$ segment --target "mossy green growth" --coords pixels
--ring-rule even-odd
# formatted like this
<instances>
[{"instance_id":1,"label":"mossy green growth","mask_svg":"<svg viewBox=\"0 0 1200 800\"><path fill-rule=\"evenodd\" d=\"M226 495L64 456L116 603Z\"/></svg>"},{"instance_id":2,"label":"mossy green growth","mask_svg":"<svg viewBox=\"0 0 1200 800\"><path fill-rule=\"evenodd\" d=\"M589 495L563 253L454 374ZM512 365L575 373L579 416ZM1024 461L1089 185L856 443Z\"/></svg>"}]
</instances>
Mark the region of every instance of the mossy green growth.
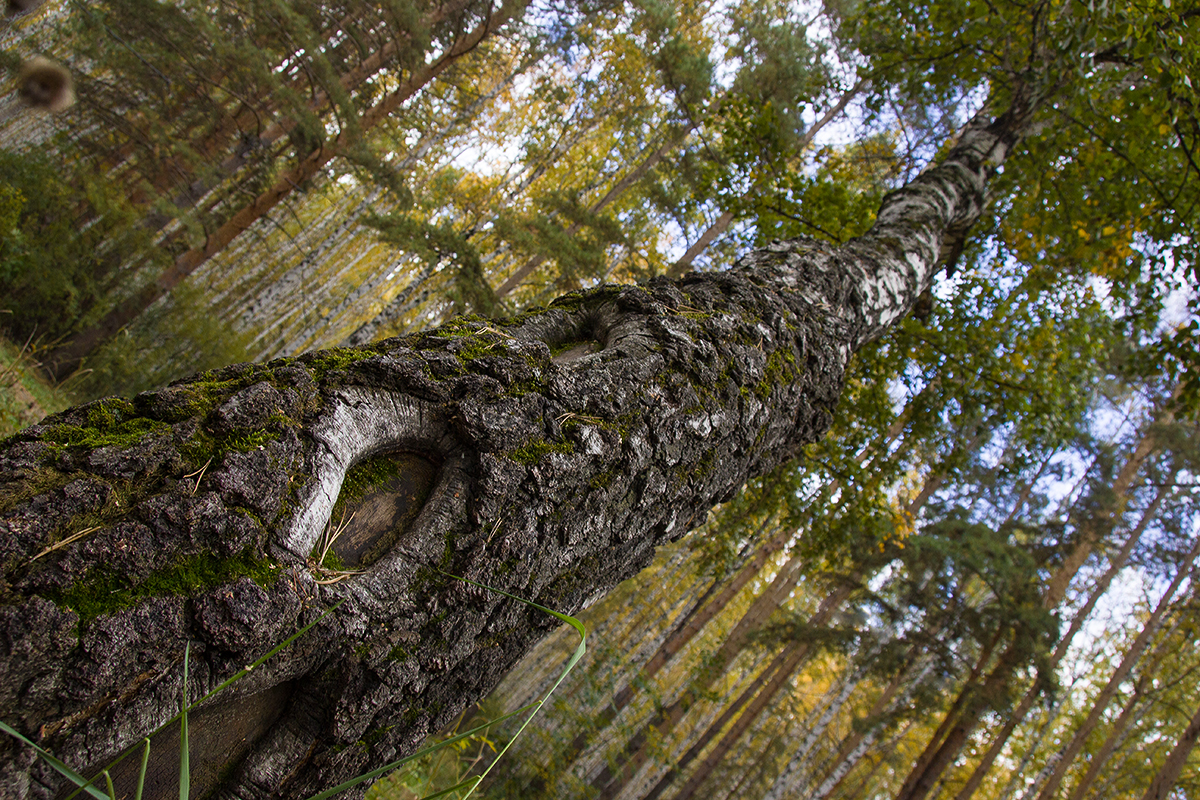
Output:
<instances>
[{"instance_id":1,"label":"mossy green growth","mask_svg":"<svg viewBox=\"0 0 1200 800\"><path fill-rule=\"evenodd\" d=\"M529 466L537 464L547 455L552 452L565 453L573 452L572 444L565 442L549 442L543 439L536 439L520 447L507 452L507 456L517 462Z\"/></svg>"},{"instance_id":2,"label":"mossy green growth","mask_svg":"<svg viewBox=\"0 0 1200 800\"><path fill-rule=\"evenodd\" d=\"M337 519L340 513L348 504L356 502L366 496L369 492L401 474L401 469L394 460L386 455L380 455L362 461L350 468L344 477L339 495L332 510L331 519Z\"/></svg>"},{"instance_id":3,"label":"mossy green growth","mask_svg":"<svg viewBox=\"0 0 1200 800\"><path fill-rule=\"evenodd\" d=\"M489 341L486 337L476 335L469 338L465 338L455 355L464 365L470 361L484 356L495 355L499 342L494 340Z\"/></svg>"},{"instance_id":4,"label":"mossy green growth","mask_svg":"<svg viewBox=\"0 0 1200 800\"><path fill-rule=\"evenodd\" d=\"M22 477L22 482L19 487L7 489L5 493L0 494L0 513L5 512L25 501L42 494L61 488L79 477L88 477L86 473L66 473L49 466L40 466L26 472Z\"/></svg>"},{"instance_id":5,"label":"mossy green growth","mask_svg":"<svg viewBox=\"0 0 1200 800\"><path fill-rule=\"evenodd\" d=\"M319 566L323 569L332 572L342 572L347 570L346 564L331 546L326 552ZM320 555L319 551L320 547L314 547L313 554L314 559Z\"/></svg>"},{"instance_id":6,"label":"mossy green growth","mask_svg":"<svg viewBox=\"0 0 1200 800\"><path fill-rule=\"evenodd\" d=\"M194 417L203 418L235 392L246 385L244 378L232 380L197 380L181 386L177 391L184 395L177 407L169 412L168 420L174 422Z\"/></svg>"},{"instance_id":7,"label":"mossy green growth","mask_svg":"<svg viewBox=\"0 0 1200 800\"><path fill-rule=\"evenodd\" d=\"M180 445L180 450L197 468L207 463L211 467L211 462L222 453L223 449L217 439L201 427L186 441Z\"/></svg>"},{"instance_id":8,"label":"mossy green growth","mask_svg":"<svg viewBox=\"0 0 1200 800\"><path fill-rule=\"evenodd\" d=\"M225 443L226 449L242 452L247 452L264 447L268 444L278 439L278 434L264 430L257 430L230 436Z\"/></svg>"},{"instance_id":9,"label":"mossy green growth","mask_svg":"<svg viewBox=\"0 0 1200 800\"><path fill-rule=\"evenodd\" d=\"M586 345L591 352L598 352L600 348L599 343L593 339L571 339L566 341L560 342L555 344L550 347L551 357L553 358Z\"/></svg>"},{"instance_id":10,"label":"mossy green growth","mask_svg":"<svg viewBox=\"0 0 1200 800\"><path fill-rule=\"evenodd\" d=\"M701 456L693 470L692 475L697 481L702 480L710 475L715 467L716 463L715 450L708 450Z\"/></svg>"},{"instance_id":11,"label":"mossy green growth","mask_svg":"<svg viewBox=\"0 0 1200 800\"><path fill-rule=\"evenodd\" d=\"M607 488L612 482L618 473L617 467L611 467L594 476L589 483L591 489L599 491Z\"/></svg>"},{"instance_id":12,"label":"mossy green growth","mask_svg":"<svg viewBox=\"0 0 1200 800\"><path fill-rule=\"evenodd\" d=\"M62 446L96 448L110 446L129 447L151 435L169 430L169 424L138 416L131 403L122 399L107 399L96 402L87 408L87 423L81 426L65 424L53 426L45 436L46 440Z\"/></svg>"},{"instance_id":13,"label":"mossy green growth","mask_svg":"<svg viewBox=\"0 0 1200 800\"><path fill-rule=\"evenodd\" d=\"M237 433L224 437L216 437L201 427L194 432L190 438L180 445L180 450L194 466L198 468L208 464L209 469L214 469L219 466L221 456L228 451L248 452L264 447L278 439L280 434L267 430L259 430Z\"/></svg>"},{"instance_id":14,"label":"mossy green growth","mask_svg":"<svg viewBox=\"0 0 1200 800\"><path fill-rule=\"evenodd\" d=\"M763 378L754 386L753 391L759 398L764 400L768 399L775 386L795 381L799 376L799 372L796 367L796 358L790 349L784 348L772 352L768 358Z\"/></svg>"},{"instance_id":15,"label":"mossy green growth","mask_svg":"<svg viewBox=\"0 0 1200 800\"><path fill-rule=\"evenodd\" d=\"M562 309L570 311L574 311L583 308L589 296L582 290L575 290L559 296L550 302L549 308L554 309Z\"/></svg>"},{"instance_id":16,"label":"mossy green growth","mask_svg":"<svg viewBox=\"0 0 1200 800\"><path fill-rule=\"evenodd\" d=\"M468 313L454 318L441 325L429 333L442 338L457 338L475 335L479 330L480 326L491 325L493 321L474 313Z\"/></svg>"},{"instance_id":17,"label":"mossy green growth","mask_svg":"<svg viewBox=\"0 0 1200 800\"><path fill-rule=\"evenodd\" d=\"M79 615L81 624L85 625L100 616L134 606L151 597L192 595L199 591L229 583L243 577L249 577L265 588L271 586L282 572L278 564L270 559L259 557L248 549L236 557L219 558L210 554L197 554L184 557L173 566L152 573L140 582L132 583L128 576L106 568L97 568L68 589L50 594L50 598L59 605L72 609Z\"/></svg>"},{"instance_id":18,"label":"mossy green growth","mask_svg":"<svg viewBox=\"0 0 1200 800\"><path fill-rule=\"evenodd\" d=\"M330 371L344 369L355 363L379 355L376 350L369 348L335 348L318 352L309 357L297 359L313 372L313 377L318 380Z\"/></svg>"}]
</instances>

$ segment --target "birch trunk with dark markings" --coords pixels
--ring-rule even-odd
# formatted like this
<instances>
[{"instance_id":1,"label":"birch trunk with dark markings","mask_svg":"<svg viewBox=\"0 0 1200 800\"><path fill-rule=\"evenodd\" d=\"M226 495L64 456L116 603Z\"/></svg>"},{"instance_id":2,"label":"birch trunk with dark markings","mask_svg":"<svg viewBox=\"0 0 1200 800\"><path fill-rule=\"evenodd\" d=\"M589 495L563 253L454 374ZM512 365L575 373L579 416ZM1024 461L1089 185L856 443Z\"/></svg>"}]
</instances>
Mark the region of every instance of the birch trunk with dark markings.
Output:
<instances>
[{"instance_id":1,"label":"birch trunk with dark markings","mask_svg":"<svg viewBox=\"0 0 1200 800\"><path fill-rule=\"evenodd\" d=\"M775 243L747 255L729 271L572 293L541 311L505 323L466 318L434 331L368 346L212 371L131 400L106 399L59 414L3 443L0 453L0 705L4 719L69 763L91 768L102 765L171 717L178 706L183 649L190 642L188 697L199 697L340 602L319 625L196 712L191 736L214 744L191 758L212 766L193 782L193 794L227 798L302 797L405 754L485 694L551 624L544 615L447 575L469 578L564 611L576 611L646 565L657 545L679 538L749 479L795 457L829 428L850 353L898 321L932 280L946 231L967 228L981 212L986 181L1028 124L1030 103L1019 102L992 122L978 114L942 163L886 198L871 233L841 247L801 240ZM0 795L53 798L61 784L49 767L7 737L0 746ZM331 528L346 527L331 549L343 563L319 562ZM151 755L167 773L178 754L158 745ZM239 730L226 730L230 709L238 709Z\"/></svg>"}]
</instances>

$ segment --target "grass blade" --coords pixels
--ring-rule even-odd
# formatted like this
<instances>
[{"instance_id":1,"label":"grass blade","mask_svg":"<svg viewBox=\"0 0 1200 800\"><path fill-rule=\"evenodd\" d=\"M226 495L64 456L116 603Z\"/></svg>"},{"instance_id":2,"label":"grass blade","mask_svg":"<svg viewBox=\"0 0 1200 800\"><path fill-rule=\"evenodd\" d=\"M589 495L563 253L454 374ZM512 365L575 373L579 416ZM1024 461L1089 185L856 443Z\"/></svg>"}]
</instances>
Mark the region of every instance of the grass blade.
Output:
<instances>
[{"instance_id":1,"label":"grass blade","mask_svg":"<svg viewBox=\"0 0 1200 800\"><path fill-rule=\"evenodd\" d=\"M143 740L143 752L135 791L134 800L142 800L146 773L148 768L148 762L150 751L150 739L148 737Z\"/></svg>"},{"instance_id":2,"label":"grass blade","mask_svg":"<svg viewBox=\"0 0 1200 800\"><path fill-rule=\"evenodd\" d=\"M365 781L371 780L393 771L414 760L454 743L470 737L494 725L532 709L538 704L535 702L515 710L430 746L422 749L408 756L351 779L311 797L307 800L326 800Z\"/></svg>"},{"instance_id":3,"label":"grass blade","mask_svg":"<svg viewBox=\"0 0 1200 800\"><path fill-rule=\"evenodd\" d=\"M180 800L189 800L190 786L190 766L189 761L187 684L190 650L190 641L185 645L180 720L180 757L179 780L179 794Z\"/></svg>"},{"instance_id":4,"label":"grass blade","mask_svg":"<svg viewBox=\"0 0 1200 800\"><path fill-rule=\"evenodd\" d=\"M465 787L470 787L468 794L464 797L468 797L482 780L482 776L477 777L472 777L462 781L455 785L432 794L424 795L420 800L434 800L438 798L446 796Z\"/></svg>"},{"instance_id":5,"label":"grass blade","mask_svg":"<svg viewBox=\"0 0 1200 800\"><path fill-rule=\"evenodd\" d=\"M92 781L87 780L48 752L5 723L0 720L0 730L10 735L31 747L53 768L84 791L98 800L112 800L109 796L94 786Z\"/></svg>"},{"instance_id":6,"label":"grass blade","mask_svg":"<svg viewBox=\"0 0 1200 800\"><path fill-rule=\"evenodd\" d=\"M409 756L358 776L311 797L307 800L326 800L365 781L371 780L393 771L409 762L469 737L500 722L528 711L529 715L480 776L470 778L446 789L424 796L421 800L432 800L469 786L467 793L461 800L467 800L486 776L521 734L542 707L586 652L586 629L578 619L493 587L444 572L449 577L503 595L548 614L572 626L580 636L580 642L557 679L543 698L525 706L423 749Z\"/></svg>"},{"instance_id":7,"label":"grass blade","mask_svg":"<svg viewBox=\"0 0 1200 800\"><path fill-rule=\"evenodd\" d=\"M322 621L345 603L347 599L343 599L329 608L319 617L301 629L245 668L241 670L193 703L193 707L201 703L251 672L255 668L264 663Z\"/></svg>"},{"instance_id":8,"label":"grass blade","mask_svg":"<svg viewBox=\"0 0 1200 800\"><path fill-rule=\"evenodd\" d=\"M476 788L516 741L558 687L586 652L586 629L578 619L501 590L458 576L450 575L458 580L495 592L547 613L571 625L580 636L580 641L558 678L543 698L533 704L533 708L529 715L484 771L462 800L467 800L473 793Z\"/></svg>"},{"instance_id":9,"label":"grass blade","mask_svg":"<svg viewBox=\"0 0 1200 800\"><path fill-rule=\"evenodd\" d=\"M264 663L334 612L344 603L343 599L326 610L323 614L246 667L235 674L199 699L188 705L186 698L186 685L190 643L185 646L183 703L180 713L165 722L143 740L143 755L139 774L135 800L141 800L148 763L150 744L150 738L178 720L181 722L181 797L187 798L186 786L190 781L186 770L188 761L186 715L187 710L198 705L246 675L252 670ZM71 800L82 791L99 800L112 800L109 796L94 785L96 781L135 752L133 747L113 760L89 781L64 763L5 723L0 720L0 730L10 735L31 747L50 765L79 788L69 795L65 800Z\"/></svg>"}]
</instances>

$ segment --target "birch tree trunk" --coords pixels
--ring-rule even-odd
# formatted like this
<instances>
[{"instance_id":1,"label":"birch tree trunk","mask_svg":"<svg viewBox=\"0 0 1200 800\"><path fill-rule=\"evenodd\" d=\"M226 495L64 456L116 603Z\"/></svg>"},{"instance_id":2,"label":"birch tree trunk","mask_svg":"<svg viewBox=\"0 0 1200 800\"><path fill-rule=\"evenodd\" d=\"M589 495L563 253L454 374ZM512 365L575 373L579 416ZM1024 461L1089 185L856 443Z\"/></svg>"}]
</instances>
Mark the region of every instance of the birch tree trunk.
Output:
<instances>
[{"instance_id":1,"label":"birch tree trunk","mask_svg":"<svg viewBox=\"0 0 1200 800\"><path fill-rule=\"evenodd\" d=\"M729 750L746 732L762 711L791 679L800 665L806 662L812 650L807 642L792 642L785 646L768 668L734 702L726 704L719 717L702 731L697 739L647 796L645 800L656 800L701 754L710 743L729 725L729 730L692 774L676 796L683 800L690 800Z\"/></svg>"},{"instance_id":2,"label":"birch tree trunk","mask_svg":"<svg viewBox=\"0 0 1200 800\"><path fill-rule=\"evenodd\" d=\"M191 719L193 791L224 798L303 797L407 753L487 692L550 625L545 615L446 575L469 578L566 612L580 608L647 564L657 545L679 538L748 479L795 457L829 428L850 354L900 319L932 279L943 237L978 218L987 180L1028 124L1031 103L1021 100L993 121L979 114L941 164L885 199L872 232L841 247L803 240L778 242L749 254L729 271L572 293L542 312L504 323L464 319L427 333L368 346L216 370L128 400L109 398L67 411L5 441L0 449L0 705L6 721L69 763L95 768L137 742L176 713L185 645L190 647L187 697L201 697L305 625L336 609L297 641L199 709ZM0 795L51 798L60 782L48 766L7 737L0 745ZM177 750L154 746L152 775L175 774Z\"/></svg>"},{"instance_id":3,"label":"birch tree trunk","mask_svg":"<svg viewBox=\"0 0 1200 800\"><path fill-rule=\"evenodd\" d=\"M1200 736L1200 708L1198 708L1143 796L1143 800L1167 800L1171 795L1174 787L1187 762L1189 756Z\"/></svg>"},{"instance_id":4,"label":"birch tree trunk","mask_svg":"<svg viewBox=\"0 0 1200 800\"><path fill-rule=\"evenodd\" d=\"M1068 800L1081 800L1090 791L1115 750L1123 744L1131 729L1131 724L1141 719L1155 701L1147 695L1161 691L1155 680L1165 655L1178 645L1173 638L1183 620L1177 615L1170 628L1164 632L1145 665L1139 665L1140 675L1116 720L1111 723L1104 741L1095 751L1090 754L1087 771L1072 788Z\"/></svg>"},{"instance_id":5,"label":"birch tree trunk","mask_svg":"<svg viewBox=\"0 0 1200 800\"><path fill-rule=\"evenodd\" d=\"M1171 607L1174 595L1184 580L1194 573L1194 559L1200 554L1200 539L1181 563L1178 571L1165 591L1154 611L1144 623L1140 632L1123 656L1121 661L1097 696L1091 699L1091 708L1084 722L1079 725L1069 743L1062 748L1057 756L1057 763L1038 796L1038 800L1048 800L1057 795L1059 787L1075 759L1079 754L1117 692L1141 657L1142 653L1154 634L1158 631L1164 616Z\"/></svg>"}]
</instances>

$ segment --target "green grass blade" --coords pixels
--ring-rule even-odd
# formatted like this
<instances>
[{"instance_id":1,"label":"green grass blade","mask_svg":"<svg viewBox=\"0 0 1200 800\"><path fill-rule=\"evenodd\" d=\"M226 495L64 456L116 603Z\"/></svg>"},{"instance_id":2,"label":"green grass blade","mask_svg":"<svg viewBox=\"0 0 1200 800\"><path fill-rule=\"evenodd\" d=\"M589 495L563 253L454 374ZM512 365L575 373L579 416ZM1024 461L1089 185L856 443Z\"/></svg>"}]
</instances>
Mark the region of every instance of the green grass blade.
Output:
<instances>
[{"instance_id":1,"label":"green grass blade","mask_svg":"<svg viewBox=\"0 0 1200 800\"><path fill-rule=\"evenodd\" d=\"M116 791L109 772L107 770L103 773L106 783L106 787L110 800L116 800Z\"/></svg>"},{"instance_id":2,"label":"green grass blade","mask_svg":"<svg viewBox=\"0 0 1200 800\"><path fill-rule=\"evenodd\" d=\"M94 786L92 781L86 779L58 759L5 723L0 720L0 730L10 735L34 749L54 769L97 800L112 800L109 796Z\"/></svg>"},{"instance_id":3,"label":"green grass blade","mask_svg":"<svg viewBox=\"0 0 1200 800\"><path fill-rule=\"evenodd\" d=\"M190 643L185 648L184 681L184 698L181 712L165 722L143 740L143 756L138 780L136 800L141 800L150 749L150 738L178 720L181 724L181 797L186 798L186 784L190 782L187 772L187 738L186 711L198 705L246 675L252 670L264 663L334 612L344 603L344 599L332 606L312 622L305 626L244 669L235 674L199 699L188 705L186 699L187 662L189 657ZM0 730L30 746L50 765L79 788L65 799L71 800L82 791L99 800L112 800L109 796L92 784L136 751L132 747L111 762L93 778L89 780L73 770L64 763L5 723L0 720Z\"/></svg>"},{"instance_id":4,"label":"green grass blade","mask_svg":"<svg viewBox=\"0 0 1200 800\"><path fill-rule=\"evenodd\" d=\"M432 794L424 795L420 800L434 800L469 786L468 794L464 796L463 800L470 795L482 780L482 776L469 778L455 785Z\"/></svg>"},{"instance_id":5,"label":"green grass blade","mask_svg":"<svg viewBox=\"0 0 1200 800\"><path fill-rule=\"evenodd\" d=\"M150 739L148 737L143 740L143 752L135 791L134 800L142 800L146 773L148 768L148 761L150 753Z\"/></svg>"},{"instance_id":6,"label":"green grass blade","mask_svg":"<svg viewBox=\"0 0 1200 800\"><path fill-rule=\"evenodd\" d=\"M131 748L111 762L101 770L92 778L88 782L89 785L93 784L101 778L106 773L110 772L128 757L134 753L135 749ZM72 800L82 792L84 791L86 787L80 787L70 794L66 796L63 800ZM147 752L149 747L149 740L145 739ZM143 760L148 760L148 751Z\"/></svg>"},{"instance_id":7,"label":"green grass blade","mask_svg":"<svg viewBox=\"0 0 1200 800\"><path fill-rule=\"evenodd\" d=\"M543 698L528 705L419 751L408 757L363 774L312 797L307 800L326 800L347 789L392 771L415 759L467 738L495 724L529 710L529 715L484 772L477 777L470 778L454 786L426 796L421 800L432 800L469 786L467 793L461 800L467 800L490 771L517 739L542 707L586 652L586 629L578 619L493 587L444 572L447 576L505 596L546 613L572 626L580 636L580 642L558 678Z\"/></svg>"},{"instance_id":8,"label":"green grass blade","mask_svg":"<svg viewBox=\"0 0 1200 800\"><path fill-rule=\"evenodd\" d=\"M472 736L492 726L536 707L539 704L535 702L527 705L439 742L403 758L351 779L311 797L306 800L326 800L363 782L379 777L423 756Z\"/></svg>"},{"instance_id":9,"label":"green grass blade","mask_svg":"<svg viewBox=\"0 0 1200 800\"><path fill-rule=\"evenodd\" d=\"M264 663L322 621L345 603L347 599L343 599L329 608L319 617L304 627L243 669L238 672L193 703L193 708L251 672L255 668Z\"/></svg>"},{"instance_id":10,"label":"green grass blade","mask_svg":"<svg viewBox=\"0 0 1200 800\"><path fill-rule=\"evenodd\" d=\"M516 741L558 687L586 652L586 629L578 619L501 590L461 577L449 575L459 580L506 596L551 615L571 625L580 636L580 641L558 678L542 699L533 704L533 710L484 771L462 800L467 800L473 793L476 788Z\"/></svg>"},{"instance_id":11,"label":"green grass blade","mask_svg":"<svg viewBox=\"0 0 1200 800\"><path fill-rule=\"evenodd\" d=\"M180 800L189 800L190 788L190 767L189 760L187 683L190 651L190 641L185 646L185 652L183 666L183 675L180 720L180 756L179 779L179 794Z\"/></svg>"}]
</instances>

